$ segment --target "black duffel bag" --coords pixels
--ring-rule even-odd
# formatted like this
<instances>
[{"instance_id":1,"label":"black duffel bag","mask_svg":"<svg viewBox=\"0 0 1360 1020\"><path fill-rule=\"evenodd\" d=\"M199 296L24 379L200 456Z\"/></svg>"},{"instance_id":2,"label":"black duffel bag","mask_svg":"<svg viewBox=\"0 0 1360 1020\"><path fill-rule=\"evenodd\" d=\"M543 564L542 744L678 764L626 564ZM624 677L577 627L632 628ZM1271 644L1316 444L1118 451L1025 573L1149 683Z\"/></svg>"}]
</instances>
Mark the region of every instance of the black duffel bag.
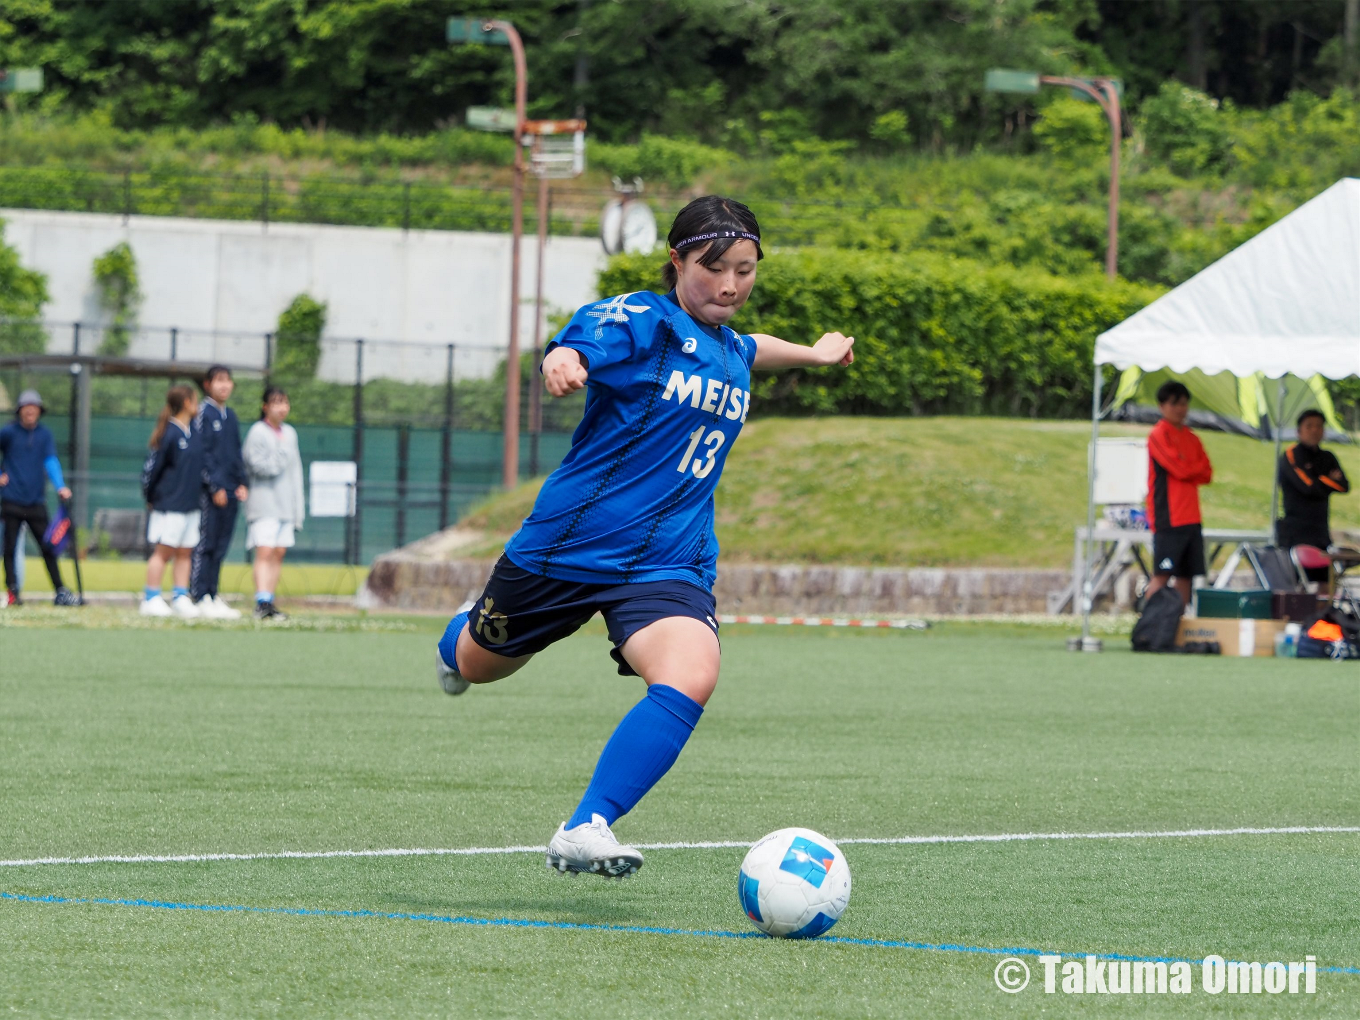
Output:
<instances>
[{"instance_id":1,"label":"black duffel bag","mask_svg":"<svg viewBox=\"0 0 1360 1020\"><path fill-rule=\"evenodd\" d=\"M1184 609L1184 605L1178 592L1170 586L1165 586L1146 599L1142 612L1132 631L1131 639L1133 651L1152 652L1175 652L1175 640Z\"/></svg>"}]
</instances>

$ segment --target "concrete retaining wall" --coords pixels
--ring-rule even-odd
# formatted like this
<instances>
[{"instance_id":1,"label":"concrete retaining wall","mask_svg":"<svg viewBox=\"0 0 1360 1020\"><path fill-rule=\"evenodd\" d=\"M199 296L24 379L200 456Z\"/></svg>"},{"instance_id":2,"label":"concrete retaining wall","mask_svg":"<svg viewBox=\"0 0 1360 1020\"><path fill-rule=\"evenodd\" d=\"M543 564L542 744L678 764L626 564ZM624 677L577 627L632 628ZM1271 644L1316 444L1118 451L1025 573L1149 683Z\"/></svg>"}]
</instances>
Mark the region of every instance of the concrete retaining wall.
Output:
<instances>
[{"instance_id":1,"label":"concrete retaining wall","mask_svg":"<svg viewBox=\"0 0 1360 1020\"><path fill-rule=\"evenodd\" d=\"M734 565L720 566L715 592L720 612L750 615L855 615L870 616L1044 613L1048 593L1068 584L1067 571L981 568L879 568L817 566ZM359 598L360 605L370 608L449 611L480 593L495 562L491 560L432 560L396 553L377 558Z\"/></svg>"}]
</instances>

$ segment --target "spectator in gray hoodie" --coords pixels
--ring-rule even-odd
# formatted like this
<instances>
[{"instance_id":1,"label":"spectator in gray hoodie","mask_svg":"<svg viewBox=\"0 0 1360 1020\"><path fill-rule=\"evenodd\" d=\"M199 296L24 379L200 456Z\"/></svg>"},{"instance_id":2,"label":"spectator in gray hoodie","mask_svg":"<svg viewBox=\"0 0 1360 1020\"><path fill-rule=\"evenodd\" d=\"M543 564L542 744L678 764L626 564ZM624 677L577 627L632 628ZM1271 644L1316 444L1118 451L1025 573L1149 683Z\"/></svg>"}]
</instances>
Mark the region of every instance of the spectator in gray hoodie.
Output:
<instances>
[{"instance_id":1,"label":"spectator in gray hoodie","mask_svg":"<svg viewBox=\"0 0 1360 1020\"><path fill-rule=\"evenodd\" d=\"M247 522L247 548L254 550L254 578L256 590L255 618L280 620L288 618L275 607L275 596L285 551L294 545L294 532L302 528L305 515L302 463L296 431L284 422L291 409L286 391L276 386L269 386L264 390L260 419L249 428L242 450L242 456L248 475L249 494L245 506Z\"/></svg>"}]
</instances>

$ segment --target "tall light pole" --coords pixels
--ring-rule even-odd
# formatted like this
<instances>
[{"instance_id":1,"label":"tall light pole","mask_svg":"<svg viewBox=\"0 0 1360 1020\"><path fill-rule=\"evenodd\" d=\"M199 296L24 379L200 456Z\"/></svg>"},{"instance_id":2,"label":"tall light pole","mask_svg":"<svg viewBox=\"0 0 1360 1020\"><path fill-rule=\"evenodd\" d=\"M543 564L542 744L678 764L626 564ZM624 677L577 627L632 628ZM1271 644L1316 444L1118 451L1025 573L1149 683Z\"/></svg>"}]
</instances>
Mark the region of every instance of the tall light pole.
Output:
<instances>
[{"instance_id":1,"label":"tall light pole","mask_svg":"<svg viewBox=\"0 0 1360 1020\"><path fill-rule=\"evenodd\" d=\"M1122 133L1120 98L1121 82L1110 77L1082 78L1041 75L1035 72L994 69L986 73L985 86L987 91L1034 94L1044 85L1067 87L1084 93L1097 102L1105 113L1111 128L1109 201L1107 227L1106 276L1112 280L1117 274L1118 212L1120 156ZM1069 649L1090 652L1102 651L1102 642L1090 634L1090 620L1093 604L1093 569L1095 514L1094 494L1103 375L1099 363L1093 367L1092 431L1088 454L1088 510L1082 594L1083 628L1081 638L1069 641Z\"/></svg>"},{"instance_id":2,"label":"tall light pole","mask_svg":"<svg viewBox=\"0 0 1360 1020\"><path fill-rule=\"evenodd\" d=\"M1117 275L1119 184L1122 129L1120 94L1122 83L1117 79L1107 77L1083 78L1041 75L1035 72L994 69L987 72L985 80L985 91L1034 94L1044 85L1065 87L1085 93L1100 106L1107 118L1111 128L1109 197L1107 223L1106 276L1112 279Z\"/></svg>"},{"instance_id":3,"label":"tall light pole","mask_svg":"<svg viewBox=\"0 0 1360 1020\"><path fill-rule=\"evenodd\" d=\"M498 19L450 18L447 24L447 41L451 43L479 42L491 45L508 45L511 50L515 72L515 100L514 153L512 190L512 237L509 336L507 351L505 403L503 429L503 462L502 485L507 490L516 486L518 481L520 396L519 339L520 251L523 229L523 191L525 168L522 142L525 120L527 92L527 62L521 37L511 22Z\"/></svg>"}]
</instances>

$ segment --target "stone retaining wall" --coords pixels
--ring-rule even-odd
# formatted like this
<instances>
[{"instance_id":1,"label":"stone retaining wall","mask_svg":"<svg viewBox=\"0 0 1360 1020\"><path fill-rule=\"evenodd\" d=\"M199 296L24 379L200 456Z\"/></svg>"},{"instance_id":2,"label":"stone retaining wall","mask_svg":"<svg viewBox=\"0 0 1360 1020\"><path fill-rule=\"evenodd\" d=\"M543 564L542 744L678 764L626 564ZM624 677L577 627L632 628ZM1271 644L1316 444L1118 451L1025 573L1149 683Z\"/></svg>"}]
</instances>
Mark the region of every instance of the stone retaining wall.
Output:
<instances>
[{"instance_id":1,"label":"stone retaining wall","mask_svg":"<svg viewBox=\"0 0 1360 1020\"><path fill-rule=\"evenodd\" d=\"M732 564L720 567L714 591L720 612L750 615L860 615L865 616L1045 613L1048 593L1066 587L1070 574L1062 570L983 568L875 568L832 566L780 566ZM433 561L396 552L376 559L358 601L362 607L420 611L433 610L449 611L480 593L495 561L460 559Z\"/></svg>"}]
</instances>

